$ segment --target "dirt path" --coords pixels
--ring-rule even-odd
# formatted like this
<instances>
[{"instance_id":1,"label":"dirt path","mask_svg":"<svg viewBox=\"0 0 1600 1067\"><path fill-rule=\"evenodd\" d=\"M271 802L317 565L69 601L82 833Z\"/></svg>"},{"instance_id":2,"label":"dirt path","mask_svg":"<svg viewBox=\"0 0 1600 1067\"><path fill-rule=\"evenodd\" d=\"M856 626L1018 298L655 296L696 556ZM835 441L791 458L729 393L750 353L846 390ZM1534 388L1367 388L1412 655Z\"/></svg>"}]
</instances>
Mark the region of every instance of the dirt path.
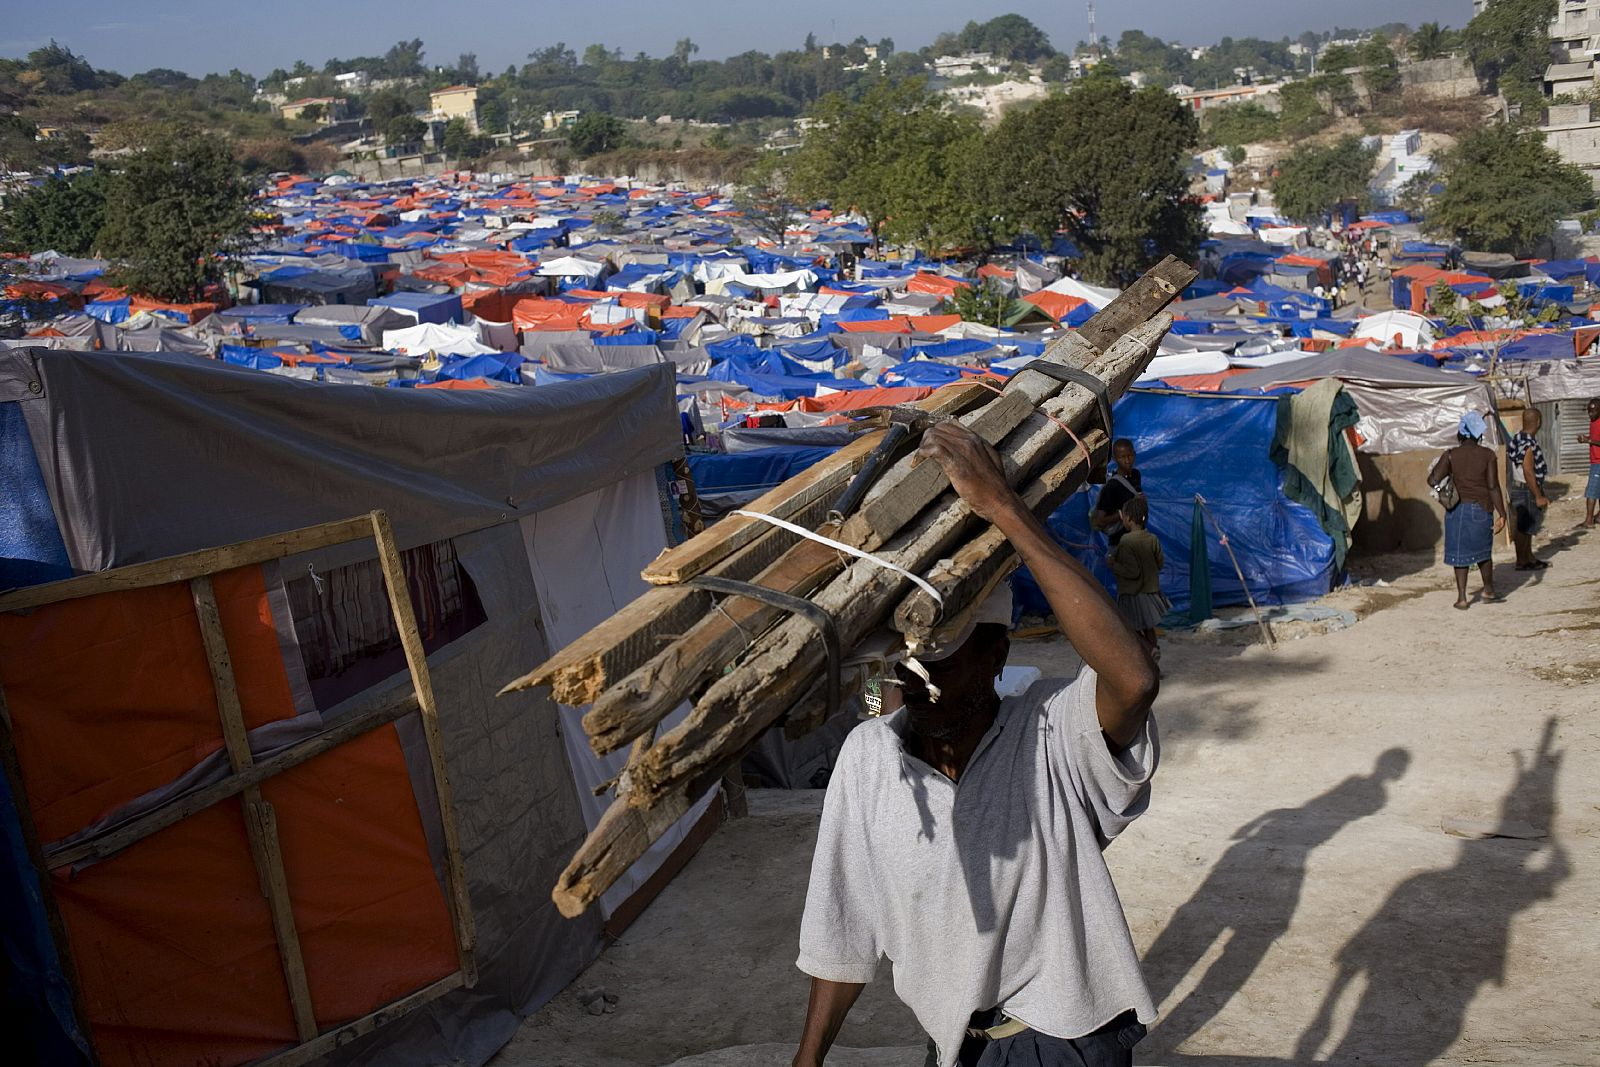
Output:
<instances>
[{"instance_id":1,"label":"dirt path","mask_svg":"<svg viewBox=\"0 0 1600 1067\"><path fill-rule=\"evenodd\" d=\"M1166 680L1158 711L1165 754L1151 811L1112 847L1109 859L1163 1016L1138 1053L1137 1063L1231 1067L1311 1062L1577 1065L1600 1063L1600 649L1600 533L1570 534L1582 502L1558 502L1541 541L1553 567L1535 576L1501 568L1502 603L1452 611L1449 571L1429 559L1393 556L1356 569L1387 584L1343 589L1324 600L1361 621L1331 634L1288 624L1276 652L1238 636L1171 638L1164 652ZM805 1007L806 981L792 965L820 795L755 794L752 817L727 824L643 917L573 988L603 985L621 997L616 1014L589 1017L567 991L526 1023L495 1067L654 1067L690 1057L695 1066L787 1064ZM845 1027L840 1044L860 1051L836 1058L841 1067L921 1063L921 1034L880 971ZM1061 672L1076 662L1059 640L1018 642L1011 660ZM1465 831L1501 829L1546 837L1470 839L1443 832L1447 823Z\"/></svg>"}]
</instances>

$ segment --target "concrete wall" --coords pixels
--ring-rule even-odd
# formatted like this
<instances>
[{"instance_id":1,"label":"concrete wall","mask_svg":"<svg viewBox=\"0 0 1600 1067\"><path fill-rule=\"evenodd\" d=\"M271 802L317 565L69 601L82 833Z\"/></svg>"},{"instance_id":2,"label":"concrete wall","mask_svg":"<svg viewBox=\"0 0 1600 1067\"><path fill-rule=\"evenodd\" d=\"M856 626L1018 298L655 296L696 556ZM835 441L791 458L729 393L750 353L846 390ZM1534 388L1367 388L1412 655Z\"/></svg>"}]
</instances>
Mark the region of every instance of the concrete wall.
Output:
<instances>
[{"instance_id":1,"label":"concrete wall","mask_svg":"<svg viewBox=\"0 0 1600 1067\"><path fill-rule=\"evenodd\" d=\"M1589 121L1578 125L1551 125L1542 127L1549 146L1557 152L1565 162L1574 164L1584 169L1589 175L1596 191L1600 191L1600 122ZM1574 108L1551 108L1553 120L1557 113L1569 111Z\"/></svg>"},{"instance_id":2,"label":"concrete wall","mask_svg":"<svg viewBox=\"0 0 1600 1067\"><path fill-rule=\"evenodd\" d=\"M1455 99L1479 95L1481 91L1477 77L1469 60L1464 57L1444 57L1436 59L1401 63L1400 70L1402 87L1435 99Z\"/></svg>"}]
</instances>

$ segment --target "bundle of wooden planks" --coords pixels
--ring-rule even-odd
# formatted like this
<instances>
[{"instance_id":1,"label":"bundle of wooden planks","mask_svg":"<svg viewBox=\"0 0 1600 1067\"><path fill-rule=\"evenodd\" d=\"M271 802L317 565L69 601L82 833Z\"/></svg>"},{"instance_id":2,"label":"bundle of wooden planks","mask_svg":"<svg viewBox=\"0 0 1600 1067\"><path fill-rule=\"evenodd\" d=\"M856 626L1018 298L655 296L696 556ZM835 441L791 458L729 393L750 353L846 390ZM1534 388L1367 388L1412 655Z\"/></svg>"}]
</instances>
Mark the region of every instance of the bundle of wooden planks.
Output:
<instances>
[{"instance_id":1,"label":"bundle of wooden planks","mask_svg":"<svg viewBox=\"0 0 1600 1067\"><path fill-rule=\"evenodd\" d=\"M654 588L503 691L547 685L557 702L590 707L582 722L596 753L633 745L625 769L613 784L617 797L561 876L552 896L563 914L576 917L605 891L772 727L783 722L792 736L819 725L829 712L828 652L814 621L748 596L722 596L694 583L702 576L741 581L806 599L830 616L845 658L864 645L884 650L925 642L937 627L956 625L1017 562L1008 542L959 500L939 466L903 454L887 465L852 515L829 513L885 434L870 432L744 509L781 520L873 556L861 559L758 518L733 516L661 555L643 573ZM1103 463L1111 445L1094 390L1037 369L1023 369L998 392L977 383L944 387L917 405L917 420L957 419L998 449L1008 481L1038 515L1049 514ZM1197 275L1191 267L1169 256L1076 331L1054 342L1039 362L1087 370L1115 401L1144 369L1172 323L1164 309ZM687 700L694 705L683 722L657 737L661 721ZM846 671L847 686L865 681L865 667ZM918 586L904 572L921 576L934 591Z\"/></svg>"}]
</instances>

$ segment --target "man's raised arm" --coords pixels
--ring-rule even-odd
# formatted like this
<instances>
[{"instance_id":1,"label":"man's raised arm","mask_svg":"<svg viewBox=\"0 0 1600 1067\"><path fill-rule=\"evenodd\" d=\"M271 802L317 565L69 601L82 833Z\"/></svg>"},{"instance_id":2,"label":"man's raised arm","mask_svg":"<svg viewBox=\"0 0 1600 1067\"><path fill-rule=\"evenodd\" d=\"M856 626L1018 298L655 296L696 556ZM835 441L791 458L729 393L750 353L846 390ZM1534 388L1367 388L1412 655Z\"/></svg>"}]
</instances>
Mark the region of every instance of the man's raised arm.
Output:
<instances>
[{"instance_id":1,"label":"man's raised arm","mask_svg":"<svg viewBox=\"0 0 1600 1067\"><path fill-rule=\"evenodd\" d=\"M1097 676L1096 711L1103 733L1114 748L1124 748L1138 737L1159 690L1159 676L1148 653L1093 576L1052 539L1046 529L1006 483L1000 458L993 448L959 423L940 423L926 432L918 453L941 464L955 489L976 514L992 523L1007 537L1041 588L1066 637Z\"/></svg>"}]
</instances>

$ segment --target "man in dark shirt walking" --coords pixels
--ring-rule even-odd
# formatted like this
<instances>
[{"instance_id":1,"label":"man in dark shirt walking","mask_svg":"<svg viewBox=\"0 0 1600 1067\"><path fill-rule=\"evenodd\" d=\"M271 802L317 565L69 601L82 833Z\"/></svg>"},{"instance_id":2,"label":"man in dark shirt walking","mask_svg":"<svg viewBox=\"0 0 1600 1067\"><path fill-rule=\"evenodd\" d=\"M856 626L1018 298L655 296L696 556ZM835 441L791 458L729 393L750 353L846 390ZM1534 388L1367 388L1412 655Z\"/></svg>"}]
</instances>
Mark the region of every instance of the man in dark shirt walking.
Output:
<instances>
[{"instance_id":1,"label":"man in dark shirt walking","mask_svg":"<svg viewBox=\"0 0 1600 1067\"><path fill-rule=\"evenodd\" d=\"M1530 407L1523 409L1520 431L1511 438L1507 451L1507 460L1510 471L1507 481L1511 506L1515 519L1512 535L1516 556L1516 569L1520 571L1546 569L1550 564L1535 557L1532 548L1532 537L1540 528L1549 503L1544 490L1544 482L1547 475L1547 461L1536 436L1542 424L1542 415L1537 408Z\"/></svg>"}]
</instances>

